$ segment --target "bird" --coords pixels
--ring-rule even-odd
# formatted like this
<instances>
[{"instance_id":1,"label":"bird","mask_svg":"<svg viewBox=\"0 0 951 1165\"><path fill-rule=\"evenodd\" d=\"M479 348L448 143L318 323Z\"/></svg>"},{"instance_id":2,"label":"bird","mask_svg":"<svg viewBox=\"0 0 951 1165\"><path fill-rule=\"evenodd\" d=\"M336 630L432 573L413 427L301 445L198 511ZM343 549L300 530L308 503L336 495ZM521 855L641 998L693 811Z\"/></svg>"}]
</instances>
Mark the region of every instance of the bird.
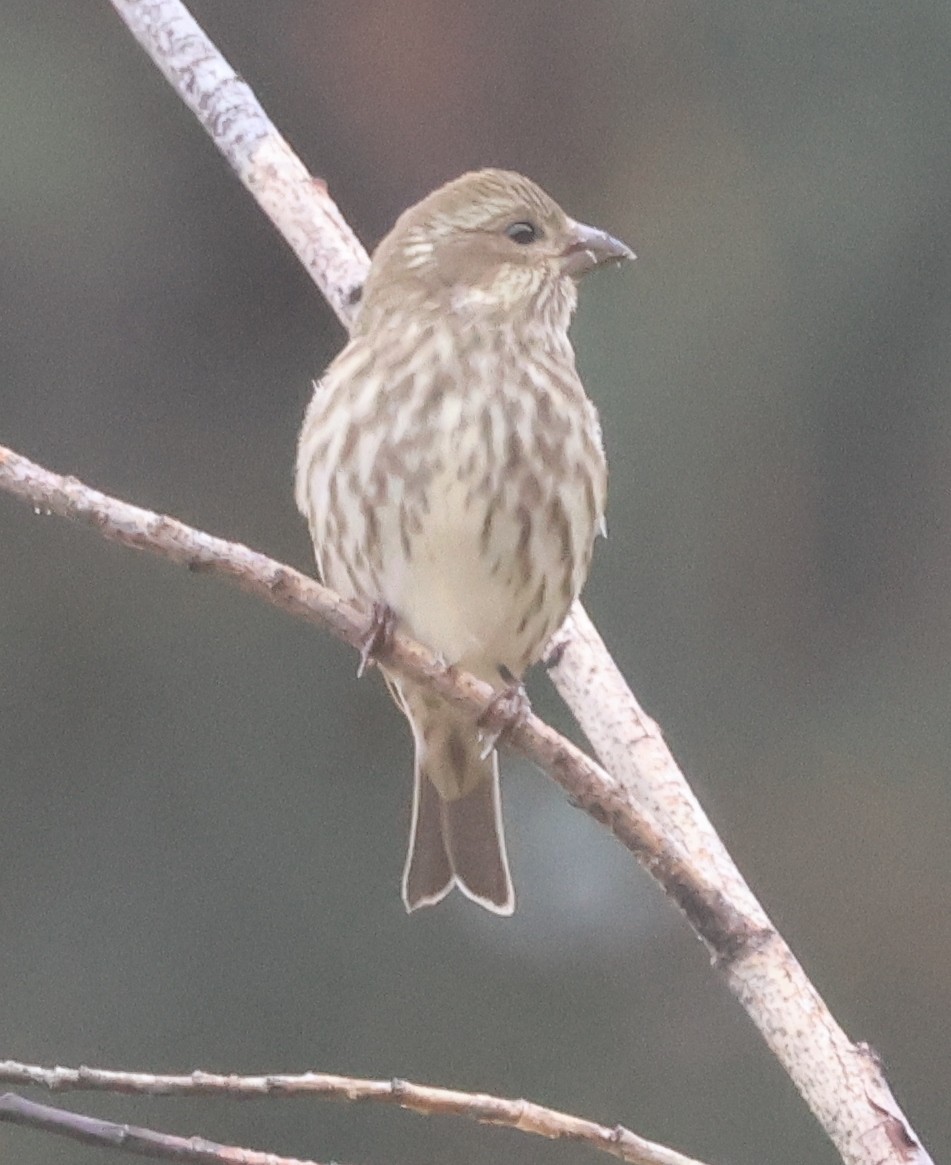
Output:
<instances>
[{"instance_id":1,"label":"bird","mask_svg":"<svg viewBox=\"0 0 951 1165\"><path fill-rule=\"evenodd\" d=\"M482 168L448 182L402 213L374 251L348 342L316 383L298 440L295 485L296 504L310 527L320 578L371 617L367 653L383 628L398 628L431 649L447 665L466 670L492 686L500 699L519 688L526 670L539 659L586 581L596 535L604 533L607 469L598 414L579 377L568 332L580 279L590 271L635 257L617 237L573 219L533 181L513 171ZM497 753L471 715L381 664L384 679L413 732L415 755L411 834L401 887L407 911L439 903L454 886L473 901L503 917L514 911L515 897L504 838Z\"/></svg>"}]
</instances>

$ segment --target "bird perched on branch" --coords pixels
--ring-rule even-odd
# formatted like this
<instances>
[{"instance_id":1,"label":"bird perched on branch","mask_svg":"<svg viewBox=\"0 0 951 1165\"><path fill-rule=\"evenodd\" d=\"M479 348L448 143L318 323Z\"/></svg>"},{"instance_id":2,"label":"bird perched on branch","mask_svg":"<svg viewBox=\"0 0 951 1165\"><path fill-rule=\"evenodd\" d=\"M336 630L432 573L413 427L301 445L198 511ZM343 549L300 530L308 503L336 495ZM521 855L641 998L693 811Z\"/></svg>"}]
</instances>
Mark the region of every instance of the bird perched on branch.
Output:
<instances>
[{"instance_id":1,"label":"bird perched on branch","mask_svg":"<svg viewBox=\"0 0 951 1165\"><path fill-rule=\"evenodd\" d=\"M504 695L542 654L586 580L595 536L604 523L606 467L597 415L577 374L567 329L576 304L578 278L595 268L634 256L617 238L573 220L533 182L514 172L484 169L455 179L403 213L373 256L350 341L317 384L299 437L296 502L309 523L321 576L326 584L374 615L368 651L385 625L397 625L450 663L473 673ZM497 756L469 716L408 679L389 673L387 685L411 724L415 742L415 785L410 846L403 878L403 898L408 910L436 903L455 885L470 898L497 914L510 915L515 905L502 828Z\"/></svg>"}]
</instances>

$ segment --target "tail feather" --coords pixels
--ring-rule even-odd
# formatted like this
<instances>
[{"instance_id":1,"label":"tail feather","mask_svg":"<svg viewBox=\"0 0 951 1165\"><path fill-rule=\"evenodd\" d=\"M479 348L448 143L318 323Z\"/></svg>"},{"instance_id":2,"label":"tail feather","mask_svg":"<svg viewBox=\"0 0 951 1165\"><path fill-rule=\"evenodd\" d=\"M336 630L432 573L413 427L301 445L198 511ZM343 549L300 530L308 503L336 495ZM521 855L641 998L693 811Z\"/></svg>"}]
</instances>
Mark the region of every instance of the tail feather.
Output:
<instances>
[{"instance_id":1,"label":"tail feather","mask_svg":"<svg viewBox=\"0 0 951 1165\"><path fill-rule=\"evenodd\" d=\"M454 883L453 867L444 841L442 814L443 802L435 788L428 780L422 782L417 771L415 780L412 822L409 849L403 875L402 892L405 906L410 912L420 907L438 903L447 895Z\"/></svg>"},{"instance_id":2,"label":"tail feather","mask_svg":"<svg viewBox=\"0 0 951 1165\"><path fill-rule=\"evenodd\" d=\"M502 821L498 759L494 752L490 759L493 771L491 779L479 785L464 797L451 801L443 801L443 836L457 884L464 894L490 911L503 915L511 915L515 909L514 892L507 858Z\"/></svg>"},{"instance_id":3,"label":"tail feather","mask_svg":"<svg viewBox=\"0 0 951 1165\"><path fill-rule=\"evenodd\" d=\"M415 786L410 844L403 879L403 898L408 911L439 902L455 884L468 897L492 912L508 916L514 911L514 895L503 834L498 761L496 755L481 756L481 744L472 725L444 703L402 689L400 701L411 722L416 742Z\"/></svg>"}]
</instances>

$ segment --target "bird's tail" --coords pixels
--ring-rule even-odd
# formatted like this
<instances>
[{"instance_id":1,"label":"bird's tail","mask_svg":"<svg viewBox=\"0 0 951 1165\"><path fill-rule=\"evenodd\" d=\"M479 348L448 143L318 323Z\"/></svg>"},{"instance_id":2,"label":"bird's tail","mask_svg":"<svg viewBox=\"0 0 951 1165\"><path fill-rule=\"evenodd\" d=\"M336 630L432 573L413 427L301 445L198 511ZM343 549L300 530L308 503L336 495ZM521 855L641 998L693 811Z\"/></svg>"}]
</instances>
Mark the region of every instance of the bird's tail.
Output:
<instances>
[{"instance_id":1,"label":"bird's tail","mask_svg":"<svg viewBox=\"0 0 951 1165\"><path fill-rule=\"evenodd\" d=\"M390 683L412 727L415 741L415 780L411 834L403 881L403 898L408 911L439 902L455 884L470 899L499 915L510 915L514 909L514 894L504 842L497 754L482 757L482 745L471 719L427 692L404 682Z\"/></svg>"}]
</instances>

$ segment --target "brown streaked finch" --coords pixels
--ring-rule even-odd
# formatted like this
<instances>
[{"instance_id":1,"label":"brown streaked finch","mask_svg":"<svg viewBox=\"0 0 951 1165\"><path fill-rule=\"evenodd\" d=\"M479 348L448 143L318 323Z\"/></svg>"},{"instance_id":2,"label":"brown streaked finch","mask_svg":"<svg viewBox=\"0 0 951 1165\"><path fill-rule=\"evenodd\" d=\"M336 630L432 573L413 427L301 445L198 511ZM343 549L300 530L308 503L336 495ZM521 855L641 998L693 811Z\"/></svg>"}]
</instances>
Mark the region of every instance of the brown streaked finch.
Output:
<instances>
[{"instance_id":1,"label":"brown streaked finch","mask_svg":"<svg viewBox=\"0 0 951 1165\"><path fill-rule=\"evenodd\" d=\"M597 414L579 379L567 331L577 300L577 280L591 269L634 256L620 240L573 220L533 182L513 172L492 169L464 174L404 212L374 254L350 340L317 385L300 433L296 478L296 502L310 525L320 575L328 586L429 647L447 663L468 670L503 694L537 661L586 581L595 537L604 524L606 466ZM488 753L474 719L419 685L384 670L390 691L410 722L415 742L415 782L411 839L401 887L407 910L436 903L455 885L468 897L497 914L512 914L514 899L502 828L498 762L494 747Z\"/></svg>"}]
</instances>

